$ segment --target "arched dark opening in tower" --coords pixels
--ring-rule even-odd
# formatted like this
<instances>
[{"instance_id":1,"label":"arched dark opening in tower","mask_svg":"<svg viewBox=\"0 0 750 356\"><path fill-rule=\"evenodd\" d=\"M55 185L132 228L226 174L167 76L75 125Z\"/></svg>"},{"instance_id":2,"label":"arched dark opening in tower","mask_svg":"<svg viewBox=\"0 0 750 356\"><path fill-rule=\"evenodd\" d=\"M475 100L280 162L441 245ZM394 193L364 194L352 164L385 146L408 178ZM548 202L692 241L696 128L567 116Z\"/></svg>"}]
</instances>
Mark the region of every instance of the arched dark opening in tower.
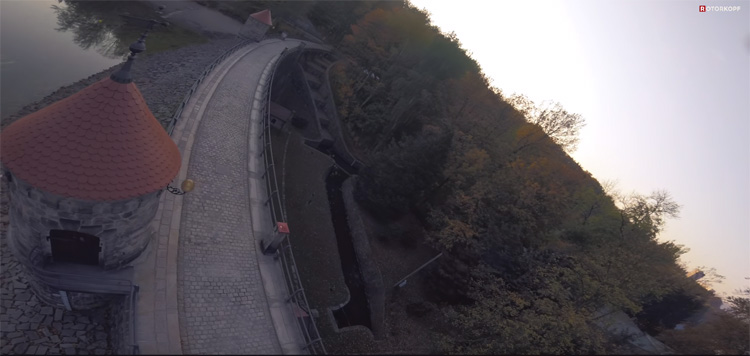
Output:
<instances>
[{"instance_id":1,"label":"arched dark opening in tower","mask_svg":"<svg viewBox=\"0 0 750 356\"><path fill-rule=\"evenodd\" d=\"M101 250L99 237L75 231L61 230L50 230L49 240L51 245L52 258L54 262L61 263L73 263L98 266L99 264L99 254Z\"/></svg>"}]
</instances>

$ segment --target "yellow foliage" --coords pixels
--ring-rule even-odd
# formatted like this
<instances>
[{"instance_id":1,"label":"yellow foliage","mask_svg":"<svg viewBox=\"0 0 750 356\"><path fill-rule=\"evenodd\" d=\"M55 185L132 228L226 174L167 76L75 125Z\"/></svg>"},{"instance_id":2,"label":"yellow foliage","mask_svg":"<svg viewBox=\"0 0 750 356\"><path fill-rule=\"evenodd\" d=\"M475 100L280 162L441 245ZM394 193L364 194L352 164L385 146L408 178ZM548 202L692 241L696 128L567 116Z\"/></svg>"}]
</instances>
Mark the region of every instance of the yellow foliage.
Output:
<instances>
[{"instance_id":1,"label":"yellow foliage","mask_svg":"<svg viewBox=\"0 0 750 356\"><path fill-rule=\"evenodd\" d=\"M446 227L439 232L440 238L439 242L444 245L446 249L450 249L457 243L466 241L472 238L476 233L471 226L460 220L454 219L448 219Z\"/></svg>"}]
</instances>

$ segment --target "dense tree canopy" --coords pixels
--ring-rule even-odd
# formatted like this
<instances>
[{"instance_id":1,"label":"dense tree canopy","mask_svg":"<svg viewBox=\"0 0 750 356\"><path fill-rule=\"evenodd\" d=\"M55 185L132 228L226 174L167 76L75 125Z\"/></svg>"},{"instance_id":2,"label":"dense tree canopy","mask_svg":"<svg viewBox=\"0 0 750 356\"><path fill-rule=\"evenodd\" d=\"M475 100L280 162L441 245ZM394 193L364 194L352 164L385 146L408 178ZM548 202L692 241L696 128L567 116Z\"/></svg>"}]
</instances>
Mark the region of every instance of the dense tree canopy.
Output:
<instances>
[{"instance_id":1,"label":"dense tree canopy","mask_svg":"<svg viewBox=\"0 0 750 356\"><path fill-rule=\"evenodd\" d=\"M567 155L575 149L584 120L555 102L538 106L523 96L503 97L461 47L455 35L444 34L430 24L429 16L407 4L399 5L374 6L354 20L336 45L344 59L332 68L330 78L340 116L367 166L360 173L356 199L376 215L386 220L413 213L426 231L426 243L445 254L426 272L436 302L451 331L442 336L442 351L461 353L595 353L615 351L617 341L592 324L594 312L607 305L625 311L653 334L674 326L702 307L711 294L689 278L676 261L686 250L683 246L657 239L667 220L678 217L680 207L666 191L627 195L615 194L610 184L601 184Z\"/></svg>"},{"instance_id":2,"label":"dense tree canopy","mask_svg":"<svg viewBox=\"0 0 750 356\"><path fill-rule=\"evenodd\" d=\"M585 122L581 115L568 112L560 103L547 102L537 105L524 95L514 95L507 99L516 109L523 114L526 118L537 130L532 129L530 125L522 135L524 143L516 150L521 150L527 146L535 143L541 139L545 135L550 138L564 150L570 153L576 150L579 140L579 130L585 126Z\"/></svg>"}]
</instances>

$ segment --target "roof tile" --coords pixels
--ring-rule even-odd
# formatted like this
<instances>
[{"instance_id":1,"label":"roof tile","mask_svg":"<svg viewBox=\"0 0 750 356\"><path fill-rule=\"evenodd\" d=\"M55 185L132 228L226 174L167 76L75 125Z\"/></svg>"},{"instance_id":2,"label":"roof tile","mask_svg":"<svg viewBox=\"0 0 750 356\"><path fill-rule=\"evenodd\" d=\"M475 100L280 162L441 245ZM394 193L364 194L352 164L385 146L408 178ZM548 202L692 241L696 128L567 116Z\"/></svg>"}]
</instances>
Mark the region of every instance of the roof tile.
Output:
<instances>
[{"instance_id":1,"label":"roof tile","mask_svg":"<svg viewBox=\"0 0 750 356\"><path fill-rule=\"evenodd\" d=\"M178 149L150 112L138 89L133 83L119 84L107 78L92 85L71 96L27 116L7 127L0 136L0 159L12 172L32 185L59 195L97 201L108 201L132 198L164 188L178 172L181 160Z\"/></svg>"},{"instance_id":2,"label":"roof tile","mask_svg":"<svg viewBox=\"0 0 750 356\"><path fill-rule=\"evenodd\" d=\"M254 13L250 15L253 18L269 26L272 26L271 15L271 14L270 10L266 9L259 12Z\"/></svg>"}]
</instances>

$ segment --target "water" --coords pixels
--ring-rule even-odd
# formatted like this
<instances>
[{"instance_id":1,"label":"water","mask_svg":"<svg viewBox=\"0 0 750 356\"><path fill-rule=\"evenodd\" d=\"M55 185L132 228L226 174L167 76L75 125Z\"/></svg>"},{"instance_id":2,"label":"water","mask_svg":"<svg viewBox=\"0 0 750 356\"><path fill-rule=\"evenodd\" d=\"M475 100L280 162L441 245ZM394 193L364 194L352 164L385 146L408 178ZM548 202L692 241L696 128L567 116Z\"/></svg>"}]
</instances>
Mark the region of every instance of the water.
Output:
<instances>
[{"instance_id":1,"label":"water","mask_svg":"<svg viewBox=\"0 0 750 356\"><path fill-rule=\"evenodd\" d=\"M102 1L12 0L0 0L0 54L2 58L0 68L0 118L14 113L25 105L43 98L60 87L73 83L124 61L130 44L136 41L147 27L147 23L133 18L161 20L155 9L143 1L113 0ZM148 35L146 56L157 52L206 41L205 37L176 25L166 27L158 26Z\"/></svg>"},{"instance_id":2,"label":"water","mask_svg":"<svg viewBox=\"0 0 750 356\"><path fill-rule=\"evenodd\" d=\"M94 46L84 49L76 42L76 31L58 31L58 13L53 8L53 4L64 11L69 6L54 0L15 1L2 0L0 4L0 117L4 117L17 111L27 104L43 98L62 86L70 84L121 62L122 58L112 53L104 54Z\"/></svg>"}]
</instances>

